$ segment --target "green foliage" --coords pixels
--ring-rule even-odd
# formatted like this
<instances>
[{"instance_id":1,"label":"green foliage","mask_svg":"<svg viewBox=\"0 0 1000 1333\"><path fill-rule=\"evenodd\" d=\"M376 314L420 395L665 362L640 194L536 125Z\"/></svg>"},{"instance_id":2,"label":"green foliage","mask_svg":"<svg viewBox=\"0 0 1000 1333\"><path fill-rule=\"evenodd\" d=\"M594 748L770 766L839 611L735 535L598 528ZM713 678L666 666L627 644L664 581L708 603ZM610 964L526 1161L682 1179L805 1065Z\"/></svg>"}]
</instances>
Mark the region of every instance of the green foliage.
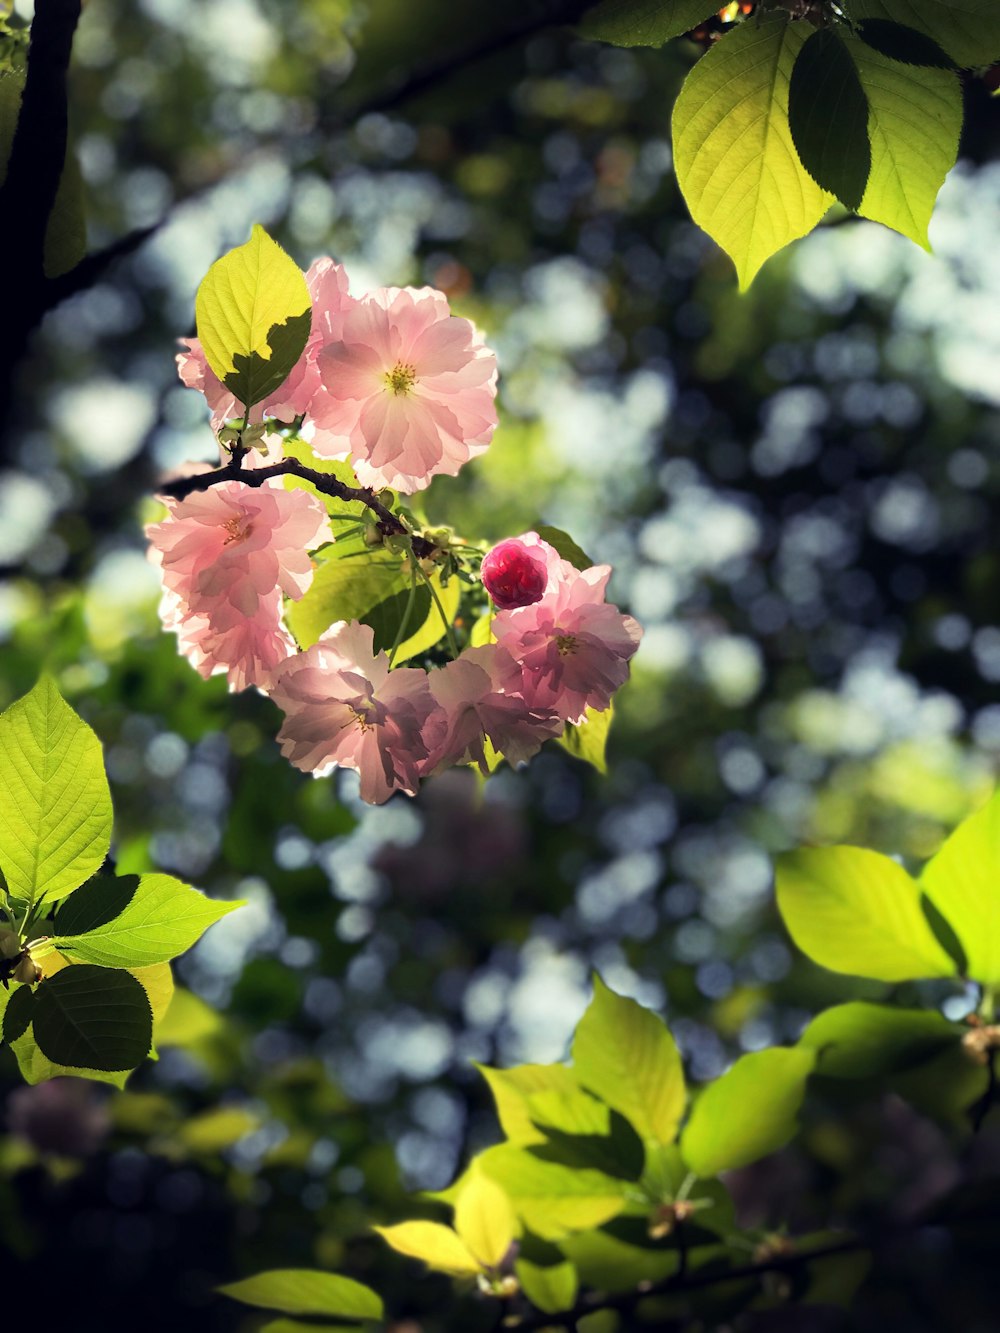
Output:
<instances>
[{"instance_id":1,"label":"green foliage","mask_svg":"<svg viewBox=\"0 0 1000 1333\"><path fill-rule=\"evenodd\" d=\"M712 0L603 0L585 13L579 25L580 36L627 47L644 46L661 46L668 40L681 36L715 13L719 6Z\"/></svg>"},{"instance_id":2,"label":"green foliage","mask_svg":"<svg viewBox=\"0 0 1000 1333\"><path fill-rule=\"evenodd\" d=\"M920 886L956 934L965 954L968 975L986 986L1000 985L1000 895L997 890L1000 873L1000 794L996 794L989 802L961 823L925 867L920 878Z\"/></svg>"},{"instance_id":3,"label":"green foliage","mask_svg":"<svg viewBox=\"0 0 1000 1333\"><path fill-rule=\"evenodd\" d=\"M831 970L893 982L916 978L955 975L955 963L937 940L921 907L921 888L896 861L874 852L853 847L807 848L780 857L775 865L778 907L797 946L817 962Z\"/></svg>"},{"instance_id":4,"label":"green foliage","mask_svg":"<svg viewBox=\"0 0 1000 1333\"><path fill-rule=\"evenodd\" d=\"M62 899L100 866L110 847L112 810L100 743L94 733L61 698L53 681L44 676L30 692L0 716L0 861L11 898L29 906Z\"/></svg>"},{"instance_id":5,"label":"green foliage","mask_svg":"<svg viewBox=\"0 0 1000 1333\"><path fill-rule=\"evenodd\" d=\"M1000 58L1000 11L993 0L844 0L843 9L848 18L859 25L863 36L868 22L875 20L913 30L931 39L961 68L983 68Z\"/></svg>"},{"instance_id":6,"label":"green foliage","mask_svg":"<svg viewBox=\"0 0 1000 1333\"><path fill-rule=\"evenodd\" d=\"M285 380L304 349L310 331L311 307L309 294L302 271L260 225L254 225L249 242L233 249L211 266L196 295L196 319L198 334L210 368L247 409L275 392Z\"/></svg>"},{"instance_id":7,"label":"green foliage","mask_svg":"<svg viewBox=\"0 0 1000 1333\"><path fill-rule=\"evenodd\" d=\"M547 525L537 525L535 530L540 537L555 549L562 559L566 560L578 570L584 570L592 567L594 563L570 535L561 529Z\"/></svg>"},{"instance_id":8,"label":"green foliage","mask_svg":"<svg viewBox=\"0 0 1000 1333\"><path fill-rule=\"evenodd\" d=\"M518 1259L515 1264L515 1272L525 1295L537 1309L545 1313L554 1313L570 1309L576 1300L578 1285L577 1271L572 1263L565 1261L543 1266L532 1263L525 1259Z\"/></svg>"},{"instance_id":9,"label":"green foliage","mask_svg":"<svg viewBox=\"0 0 1000 1333\"><path fill-rule=\"evenodd\" d=\"M800 1038L800 1045L816 1051L816 1073L835 1078L866 1078L880 1076L920 1064L962 1039L962 1029L936 1013L923 1010L905 1010L863 1002L854 1002L827 1009L811 1021Z\"/></svg>"},{"instance_id":10,"label":"green foliage","mask_svg":"<svg viewBox=\"0 0 1000 1333\"><path fill-rule=\"evenodd\" d=\"M793 65L789 89L788 115L792 138L802 164L821 188L833 194L848 207L857 211L863 199L871 170L872 154L868 136L868 104L855 62L836 30L829 28L814 31L805 41Z\"/></svg>"},{"instance_id":11,"label":"green foliage","mask_svg":"<svg viewBox=\"0 0 1000 1333\"><path fill-rule=\"evenodd\" d=\"M674 1140L687 1098L679 1051L662 1021L634 1001L615 994L595 975L593 1000L575 1032L572 1049L575 1071L580 1083L630 1120L642 1137L655 1143L669 1143Z\"/></svg>"},{"instance_id":12,"label":"green foliage","mask_svg":"<svg viewBox=\"0 0 1000 1333\"><path fill-rule=\"evenodd\" d=\"M696 1101L681 1139L681 1152L689 1168L699 1176L713 1176L722 1171L745 1166L782 1148L796 1133L798 1113L805 1093L806 1082L816 1060L812 1050L775 1048L742 1056L725 1074L704 1089Z\"/></svg>"},{"instance_id":13,"label":"green foliage","mask_svg":"<svg viewBox=\"0 0 1000 1333\"><path fill-rule=\"evenodd\" d=\"M558 743L572 755L591 765L603 774L607 774L606 748L608 736L613 719L614 707L612 703L607 709L600 712L588 707L585 721L579 724L568 723L562 735L558 739Z\"/></svg>"},{"instance_id":14,"label":"green foliage","mask_svg":"<svg viewBox=\"0 0 1000 1333\"><path fill-rule=\"evenodd\" d=\"M241 904L214 901L168 875L153 874L119 880L100 875L79 888L57 914L52 945L73 960L110 967L143 966L168 961L189 949L209 926ZM123 903L122 883L130 890Z\"/></svg>"},{"instance_id":15,"label":"green foliage","mask_svg":"<svg viewBox=\"0 0 1000 1333\"><path fill-rule=\"evenodd\" d=\"M208 926L239 904L214 902L169 876L96 874L110 847L112 810L99 739L62 699L52 681L44 678L0 717L0 786L5 794L0 817L0 856L6 869L0 900L0 936L5 964L3 1002L3 1040L12 1049L24 1078L32 1084L67 1072L120 1085L152 1050L155 1022L164 1016L174 990L168 960L192 946ZM39 933L37 922L55 913L53 934Z\"/></svg>"},{"instance_id":16,"label":"green foliage","mask_svg":"<svg viewBox=\"0 0 1000 1333\"><path fill-rule=\"evenodd\" d=\"M247 1305L294 1315L344 1317L358 1320L381 1319L383 1311L381 1299L367 1287L349 1278L312 1270L286 1269L269 1271L220 1287L219 1292Z\"/></svg>"},{"instance_id":17,"label":"green foliage","mask_svg":"<svg viewBox=\"0 0 1000 1333\"><path fill-rule=\"evenodd\" d=\"M798 159L788 122L788 92L793 66L811 31L808 25L776 16L740 25L715 44L691 71L675 103L672 117L674 157L678 181L694 220L730 255L736 265L740 288L746 289L764 262L789 242L806 234L820 221L833 198L813 180Z\"/></svg>"},{"instance_id":18,"label":"green foliage","mask_svg":"<svg viewBox=\"0 0 1000 1333\"><path fill-rule=\"evenodd\" d=\"M929 249L927 231L936 196L957 156L963 117L961 87L957 76L948 70L916 68L891 59L845 33L843 40L855 63L868 106L868 133L871 145L871 170L858 211L862 216L891 227L924 248Z\"/></svg>"}]
</instances>

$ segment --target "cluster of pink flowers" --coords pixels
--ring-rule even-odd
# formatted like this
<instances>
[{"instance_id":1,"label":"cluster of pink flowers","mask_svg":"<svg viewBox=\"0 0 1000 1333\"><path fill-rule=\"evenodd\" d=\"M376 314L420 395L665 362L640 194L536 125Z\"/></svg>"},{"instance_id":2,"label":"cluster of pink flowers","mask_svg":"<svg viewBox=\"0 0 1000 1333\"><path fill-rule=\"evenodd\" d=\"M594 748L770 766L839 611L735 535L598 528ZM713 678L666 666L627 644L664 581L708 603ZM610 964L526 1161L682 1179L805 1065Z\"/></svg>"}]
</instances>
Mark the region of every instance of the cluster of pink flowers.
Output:
<instances>
[{"instance_id":1,"label":"cluster of pink flowers","mask_svg":"<svg viewBox=\"0 0 1000 1333\"><path fill-rule=\"evenodd\" d=\"M277 738L284 754L294 766L321 776L340 766L359 771L363 799L380 803L397 789L413 795L422 777L457 764L475 763L487 773L486 740L514 766L527 762L546 740L560 735L567 722L583 723L589 708L601 711L609 706L612 694L624 683L642 631L635 620L604 600L609 566L577 570L534 532L503 543L505 579L511 563L520 566L519 588L534 578L531 565L543 572L534 601L497 612L491 624L496 642L465 650L457 659L429 673L407 667L390 672L385 652L373 653L373 632L369 627L339 621L310 649L281 663L269 692L286 716ZM484 559L485 581L489 592L491 560L500 547Z\"/></svg>"},{"instance_id":2,"label":"cluster of pink flowers","mask_svg":"<svg viewBox=\"0 0 1000 1333\"><path fill-rule=\"evenodd\" d=\"M491 749L518 766L591 709L604 710L625 678L641 633L638 623L604 600L610 567L577 569L534 532L498 544L482 561L482 581L495 606L490 643L468 648L445 666L428 671L391 665L385 652L375 653L372 628L341 620L301 653L283 621L284 598L301 599L314 577L310 551L334 539L325 507L311 491L286 488L280 475L257 485L248 481L226 479L179 500L167 498L168 517L146 529L163 584L161 619L177 635L180 650L204 676L225 672L232 689L255 686L272 697L286 715L277 741L292 765L320 776L342 766L359 772L362 798L378 804L398 790L414 794L422 778L452 765L473 763L487 773ZM444 295L431 289L387 288L352 298L343 267L321 258L305 274L313 305L311 331L304 352L284 383L250 413L249 425L273 420L291 425L321 458L349 459L361 485L413 493L439 474L455 475L463 464L486 449L495 428L496 360L470 321L452 316ZM177 357L181 380L205 395L216 431L242 415L242 407L211 370L196 338ZM251 450L242 467L252 469L281 459L282 435L269 430L266 457Z\"/></svg>"},{"instance_id":3,"label":"cluster of pink flowers","mask_svg":"<svg viewBox=\"0 0 1000 1333\"><path fill-rule=\"evenodd\" d=\"M308 552L333 537L325 508L315 497L301 489L287 491L279 477L255 487L229 480L180 501L164 498L169 517L146 528L150 558L160 569L163 591L160 612L164 627L177 633L180 650L205 677L225 671L233 689L267 685L279 664L297 650L283 620L283 595L296 601L307 591L314 573Z\"/></svg>"},{"instance_id":4,"label":"cluster of pink flowers","mask_svg":"<svg viewBox=\"0 0 1000 1333\"><path fill-rule=\"evenodd\" d=\"M350 296L345 268L328 258L320 258L305 272L312 301L312 325L306 348L285 382L268 398L252 407L250 423L272 419L288 424L301 419L300 433L320 458L349 459L362 486L389 487L408 495L427 486L434 475L456 475L462 465L486 449L497 425L496 405L497 359L471 321L451 315L446 296L431 288L378 288L358 299ZM208 365L198 339L185 339L177 361L182 383L203 393L212 411L212 426L218 431L228 421L242 416L242 407Z\"/></svg>"}]
</instances>

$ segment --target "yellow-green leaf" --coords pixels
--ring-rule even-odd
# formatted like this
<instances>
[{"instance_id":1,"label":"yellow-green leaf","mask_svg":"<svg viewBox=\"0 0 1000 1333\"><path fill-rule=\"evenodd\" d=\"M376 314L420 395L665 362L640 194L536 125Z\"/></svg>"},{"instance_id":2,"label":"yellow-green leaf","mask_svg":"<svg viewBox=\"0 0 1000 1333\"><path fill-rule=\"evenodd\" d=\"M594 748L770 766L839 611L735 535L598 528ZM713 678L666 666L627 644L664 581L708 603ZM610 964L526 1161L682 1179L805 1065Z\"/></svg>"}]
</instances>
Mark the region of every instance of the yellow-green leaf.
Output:
<instances>
[{"instance_id":1,"label":"yellow-green leaf","mask_svg":"<svg viewBox=\"0 0 1000 1333\"><path fill-rule=\"evenodd\" d=\"M574 1071L580 1083L626 1117L644 1139L666 1144L674 1140L686 1101L686 1090L679 1051L662 1020L636 1002L612 992L595 974L593 999L578 1026L572 1044Z\"/></svg>"},{"instance_id":2,"label":"yellow-green leaf","mask_svg":"<svg viewBox=\"0 0 1000 1333\"><path fill-rule=\"evenodd\" d=\"M1000 59L1000 9L995 0L844 0L843 8L854 22L864 25L865 20L897 23L929 37L962 68L983 68Z\"/></svg>"},{"instance_id":3,"label":"yellow-green leaf","mask_svg":"<svg viewBox=\"0 0 1000 1333\"><path fill-rule=\"evenodd\" d=\"M261 226L254 225L249 242L234 249L213 264L200 286L196 298L197 332L210 367L246 408L277 391L303 352L310 331L311 303L303 272Z\"/></svg>"},{"instance_id":4,"label":"yellow-green leaf","mask_svg":"<svg viewBox=\"0 0 1000 1333\"><path fill-rule=\"evenodd\" d=\"M484 1268L495 1268L501 1263L520 1230L515 1212L510 1200L501 1185L477 1170L471 1173L459 1194L455 1204L454 1219L455 1230L465 1246Z\"/></svg>"},{"instance_id":5,"label":"yellow-green leaf","mask_svg":"<svg viewBox=\"0 0 1000 1333\"><path fill-rule=\"evenodd\" d=\"M430 1268L457 1276L471 1276L481 1272L482 1266L455 1232L443 1224L418 1220L385 1227L374 1227L375 1231L397 1252L422 1261Z\"/></svg>"},{"instance_id":6,"label":"yellow-green leaf","mask_svg":"<svg viewBox=\"0 0 1000 1333\"><path fill-rule=\"evenodd\" d=\"M739 25L715 44L693 68L676 99L673 114L673 147L678 181L694 220L734 259L741 289L745 291L764 262L787 244L809 232L821 219L833 200L806 172L795 151L788 122L788 89L792 69L801 46L814 29L806 22L791 22L781 15Z\"/></svg>"},{"instance_id":7,"label":"yellow-green leaf","mask_svg":"<svg viewBox=\"0 0 1000 1333\"><path fill-rule=\"evenodd\" d=\"M576 1231L598 1226L619 1214L626 1205L630 1184L595 1170L567 1166L535 1157L529 1150L506 1144L489 1148L478 1156L479 1167L505 1189L525 1227L543 1239L557 1240Z\"/></svg>"},{"instance_id":8,"label":"yellow-green leaf","mask_svg":"<svg viewBox=\"0 0 1000 1333\"><path fill-rule=\"evenodd\" d=\"M557 738L558 743L572 755L589 764L603 774L607 774L606 747L608 735L613 719L613 704L609 704L608 708L600 712L591 707L587 708L585 720L581 724L568 723L562 735Z\"/></svg>"},{"instance_id":9,"label":"yellow-green leaf","mask_svg":"<svg viewBox=\"0 0 1000 1333\"><path fill-rule=\"evenodd\" d=\"M956 161L963 116L962 93L958 75L950 70L914 67L892 60L845 33L842 37L854 61L868 102L868 128L872 157L867 185L858 212L864 217L887 225L929 250L928 226L937 195L947 174Z\"/></svg>"},{"instance_id":10,"label":"yellow-green leaf","mask_svg":"<svg viewBox=\"0 0 1000 1333\"><path fill-rule=\"evenodd\" d=\"M938 942L920 905L921 888L899 864L880 853L849 846L802 849L779 857L776 866L777 905L796 944L817 963L833 971L891 982L913 979L955 975L955 963Z\"/></svg>"},{"instance_id":11,"label":"yellow-green leaf","mask_svg":"<svg viewBox=\"0 0 1000 1333\"><path fill-rule=\"evenodd\" d=\"M954 931L966 956L968 974L972 979L989 986L1000 984L1000 793L959 825L925 867L919 884Z\"/></svg>"},{"instance_id":12,"label":"yellow-green leaf","mask_svg":"<svg viewBox=\"0 0 1000 1333\"><path fill-rule=\"evenodd\" d=\"M487 1081L494 1098L499 1119L505 1135L512 1144L527 1145L544 1142L544 1136L533 1123L529 1100L535 1094L547 1091L572 1093L578 1089L578 1083L570 1069L561 1065L539 1065L528 1064L506 1069L496 1069L485 1066L476 1066Z\"/></svg>"}]
</instances>

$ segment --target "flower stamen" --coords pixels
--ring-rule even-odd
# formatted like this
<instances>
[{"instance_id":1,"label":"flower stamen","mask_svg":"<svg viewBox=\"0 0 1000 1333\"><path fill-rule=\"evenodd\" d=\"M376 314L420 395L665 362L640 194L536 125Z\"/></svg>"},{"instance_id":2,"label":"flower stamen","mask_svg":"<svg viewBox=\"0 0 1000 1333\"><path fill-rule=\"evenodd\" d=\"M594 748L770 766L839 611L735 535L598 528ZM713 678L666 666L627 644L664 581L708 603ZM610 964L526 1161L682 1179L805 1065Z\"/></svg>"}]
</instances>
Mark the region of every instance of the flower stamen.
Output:
<instances>
[{"instance_id":1,"label":"flower stamen","mask_svg":"<svg viewBox=\"0 0 1000 1333\"><path fill-rule=\"evenodd\" d=\"M247 540L253 531L253 524L249 517L245 514L234 515L223 524L224 530L229 534L224 541L225 546Z\"/></svg>"},{"instance_id":2,"label":"flower stamen","mask_svg":"<svg viewBox=\"0 0 1000 1333\"><path fill-rule=\"evenodd\" d=\"M392 370L384 375L386 386L397 396L404 396L409 393L416 381L416 369L412 364L397 363Z\"/></svg>"}]
</instances>

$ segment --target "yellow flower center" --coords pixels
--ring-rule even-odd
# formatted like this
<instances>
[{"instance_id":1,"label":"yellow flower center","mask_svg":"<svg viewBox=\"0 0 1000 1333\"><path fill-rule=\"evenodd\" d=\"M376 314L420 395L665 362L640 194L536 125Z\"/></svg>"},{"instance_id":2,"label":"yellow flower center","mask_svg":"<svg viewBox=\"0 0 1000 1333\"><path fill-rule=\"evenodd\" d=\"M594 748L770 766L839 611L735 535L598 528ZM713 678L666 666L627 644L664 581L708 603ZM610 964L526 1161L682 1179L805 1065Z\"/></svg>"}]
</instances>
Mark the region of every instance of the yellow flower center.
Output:
<instances>
[{"instance_id":1,"label":"yellow flower center","mask_svg":"<svg viewBox=\"0 0 1000 1333\"><path fill-rule=\"evenodd\" d=\"M245 541L253 531L253 525L246 513L232 516L222 525L229 535L225 538L223 545L228 545Z\"/></svg>"},{"instance_id":2,"label":"yellow flower center","mask_svg":"<svg viewBox=\"0 0 1000 1333\"><path fill-rule=\"evenodd\" d=\"M577 646L577 640L575 636L566 634L556 635L555 642L559 655L563 657L575 653Z\"/></svg>"},{"instance_id":3,"label":"yellow flower center","mask_svg":"<svg viewBox=\"0 0 1000 1333\"><path fill-rule=\"evenodd\" d=\"M392 370L385 375L385 382L388 388L397 396L408 394L416 381L416 371L414 366L407 364L397 363Z\"/></svg>"}]
</instances>

